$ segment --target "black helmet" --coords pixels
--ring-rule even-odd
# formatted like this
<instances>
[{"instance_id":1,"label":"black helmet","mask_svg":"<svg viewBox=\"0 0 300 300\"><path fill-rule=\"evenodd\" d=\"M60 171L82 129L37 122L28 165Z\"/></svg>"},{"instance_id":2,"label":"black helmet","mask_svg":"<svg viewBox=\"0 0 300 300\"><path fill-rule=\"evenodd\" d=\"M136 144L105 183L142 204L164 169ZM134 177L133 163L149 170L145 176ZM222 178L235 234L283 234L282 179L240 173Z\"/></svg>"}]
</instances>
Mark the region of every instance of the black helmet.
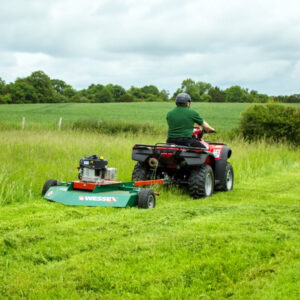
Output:
<instances>
[{"instance_id":1,"label":"black helmet","mask_svg":"<svg viewBox=\"0 0 300 300\"><path fill-rule=\"evenodd\" d=\"M187 102L191 102L191 98L189 94L185 93L181 93L177 95L176 98L176 104L183 105L187 103Z\"/></svg>"}]
</instances>

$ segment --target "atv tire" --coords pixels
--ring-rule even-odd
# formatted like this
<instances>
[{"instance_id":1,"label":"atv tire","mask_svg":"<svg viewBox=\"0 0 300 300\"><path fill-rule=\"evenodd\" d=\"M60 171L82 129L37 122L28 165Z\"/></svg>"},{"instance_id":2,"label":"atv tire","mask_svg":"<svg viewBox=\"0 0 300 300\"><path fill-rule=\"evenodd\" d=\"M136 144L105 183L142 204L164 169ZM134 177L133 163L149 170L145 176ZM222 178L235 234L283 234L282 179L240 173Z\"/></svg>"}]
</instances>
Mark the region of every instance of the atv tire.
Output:
<instances>
[{"instance_id":1,"label":"atv tire","mask_svg":"<svg viewBox=\"0 0 300 300\"><path fill-rule=\"evenodd\" d=\"M214 190L214 174L212 169L210 165L204 164L198 168L191 171L188 181L189 192L190 194L194 199L211 196Z\"/></svg>"},{"instance_id":2,"label":"atv tire","mask_svg":"<svg viewBox=\"0 0 300 300\"><path fill-rule=\"evenodd\" d=\"M149 189L143 189L139 191L138 196L138 207L143 209L147 209L154 208L156 204L155 194L154 194L153 190Z\"/></svg>"},{"instance_id":3,"label":"atv tire","mask_svg":"<svg viewBox=\"0 0 300 300\"><path fill-rule=\"evenodd\" d=\"M232 166L229 162L227 162L222 179L220 183L217 187L218 190L223 191L229 191L233 189L234 179L234 174Z\"/></svg>"},{"instance_id":4,"label":"atv tire","mask_svg":"<svg viewBox=\"0 0 300 300\"><path fill-rule=\"evenodd\" d=\"M59 186L60 184L61 183L57 180L49 179L51 180L47 180L44 185L42 191L42 196L44 196L49 189L50 187L55 186Z\"/></svg>"},{"instance_id":5,"label":"atv tire","mask_svg":"<svg viewBox=\"0 0 300 300\"><path fill-rule=\"evenodd\" d=\"M132 174L132 181L137 181L148 180L149 178L149 172L147 168L143 166L139 161L135 166L133 171Z\"/></svg>"}]
</instances>

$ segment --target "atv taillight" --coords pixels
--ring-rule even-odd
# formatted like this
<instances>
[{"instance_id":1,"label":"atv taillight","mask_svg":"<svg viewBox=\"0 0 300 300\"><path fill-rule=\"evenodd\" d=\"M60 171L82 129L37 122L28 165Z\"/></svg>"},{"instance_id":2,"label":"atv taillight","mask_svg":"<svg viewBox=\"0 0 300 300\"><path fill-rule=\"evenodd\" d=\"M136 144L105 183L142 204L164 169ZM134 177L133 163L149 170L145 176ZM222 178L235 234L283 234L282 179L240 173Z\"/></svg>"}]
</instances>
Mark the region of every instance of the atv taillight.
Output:
<instances>
[{"instance_id":1,"label":"atv taillight","mask_svg":"<svg viewBox=\"0 0 300 300\"><path fill-rule=\"evenodd\" d=\"M211 164L211 159L208 155L207 157L205 163L209 165Z\"/></svg>"},{"instance_id":2,"label":"atv taillight","mask_svg":"<svg viewBox=\"0 0 300 300\"><path fill-rule=\"evenodd\" d=\"M161 157L168 158L172 157L173 155L173 153L161 153Z\"/></svg>"},{"instance_id":3,"label":"atv taillight","mask_svg":"<svg viewBox=\"0 0 300 300\"><path fill-rule=\"evenodd\" d=\"M198 153L202 153L203 151L203 149L193 149L194 152Z\"/></svg>"}]
</instances>

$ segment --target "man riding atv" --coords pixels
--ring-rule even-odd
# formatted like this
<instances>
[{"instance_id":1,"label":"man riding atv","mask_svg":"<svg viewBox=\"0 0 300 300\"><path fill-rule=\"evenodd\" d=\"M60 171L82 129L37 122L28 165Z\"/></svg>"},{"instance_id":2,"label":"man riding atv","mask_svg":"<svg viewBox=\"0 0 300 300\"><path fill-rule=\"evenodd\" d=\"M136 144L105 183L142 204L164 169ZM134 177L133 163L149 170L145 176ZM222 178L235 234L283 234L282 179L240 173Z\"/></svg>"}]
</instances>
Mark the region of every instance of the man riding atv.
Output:
<instances>
[{"instance_id":1,"label":"man riding atv","mask_svg":"<svg viewBox=\"0 0 300 300\"><path fill-rule=\"evenodd\" d=\"M181 93L177 95L175 103L176 103L176 107L167 113L168 132L168 136L167 143L187 146L194 147L205 147L199 140L192 138L193 131L194 127L194 123L196 123L203 127L206 131L210 133L215 131L207 122L203 120L197 112L190 107L191 99L190 95L186 93Z\"/></svg>"},{"instance_id":2,"label":"man riding atv","mask_svg":"<svg viewBox=\"0 0 300 300\"><path fill-rule=\"evenodd\" d=\"M208 132L216 131L204 121L196 111L190 108L191 97L185 93L181 93L176 98L176 107L167 113L167 119L169 127L167 143L156 143L155 145L139 144L134 145L132 151L132 159L137 162L132 173L132 181L140 181L152 179L162 179L167 183L176 184L182 187L187 186L191 197L196 198L207 197L211 196L214 190L227 191L232 190L234 179L233 169L228 160L231 157L232 151L228 146L223 143L205 142L202 138L204 131L198 126L194 128L194 123L201 125Z\"/></svg>"}]
</instances>

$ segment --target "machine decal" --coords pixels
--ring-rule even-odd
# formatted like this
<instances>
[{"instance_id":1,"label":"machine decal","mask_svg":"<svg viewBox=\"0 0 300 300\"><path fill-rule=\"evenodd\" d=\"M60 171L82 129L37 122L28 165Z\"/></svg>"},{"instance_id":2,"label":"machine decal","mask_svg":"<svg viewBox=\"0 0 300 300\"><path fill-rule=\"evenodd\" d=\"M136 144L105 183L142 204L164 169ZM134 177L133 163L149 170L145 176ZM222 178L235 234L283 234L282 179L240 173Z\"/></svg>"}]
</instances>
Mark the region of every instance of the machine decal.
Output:
<instances>
[{"instance_id":1,"label":"machine decal","mask_svg":"<svg viewBox=\"0 0 300 300\"><path fill-rule=\"evenodd\" d=\"M53 191L49 191L47 194L48 198L49 197L53 194Z\"/></svg>"},{"instance_id":2,"label":"machine decal","mask_svg":"<svg viewBox=\"0 0 300 300\"><path fill-rule=\"evenodd\" d=\"M210 147L212 148L208 151L212 152L215 158L216 159L220 159L223 148L223 146L221 146L215 145Z\"/></svg>"},{"instance_id":3,"label":"machine decal","mask_svg":"<svg viewBox=\"0 0 300 300\"><path fill-rule=\"evenodd\" d=\"M215 158L219 158L221 151L220 149L214 149L213 152L213 154Z\"/></svg>"},{"instance_id":4,"label":"machine decal","mask_svg":"<svg viewBox=\"0 0 300 300\"><path fill-rule=\"evenodd\" d=\"M112 203L117 201L116 197L111 197L95 196L79 196L78 199L80 201L96 201Z\"/></svg>"}]
</instances>

